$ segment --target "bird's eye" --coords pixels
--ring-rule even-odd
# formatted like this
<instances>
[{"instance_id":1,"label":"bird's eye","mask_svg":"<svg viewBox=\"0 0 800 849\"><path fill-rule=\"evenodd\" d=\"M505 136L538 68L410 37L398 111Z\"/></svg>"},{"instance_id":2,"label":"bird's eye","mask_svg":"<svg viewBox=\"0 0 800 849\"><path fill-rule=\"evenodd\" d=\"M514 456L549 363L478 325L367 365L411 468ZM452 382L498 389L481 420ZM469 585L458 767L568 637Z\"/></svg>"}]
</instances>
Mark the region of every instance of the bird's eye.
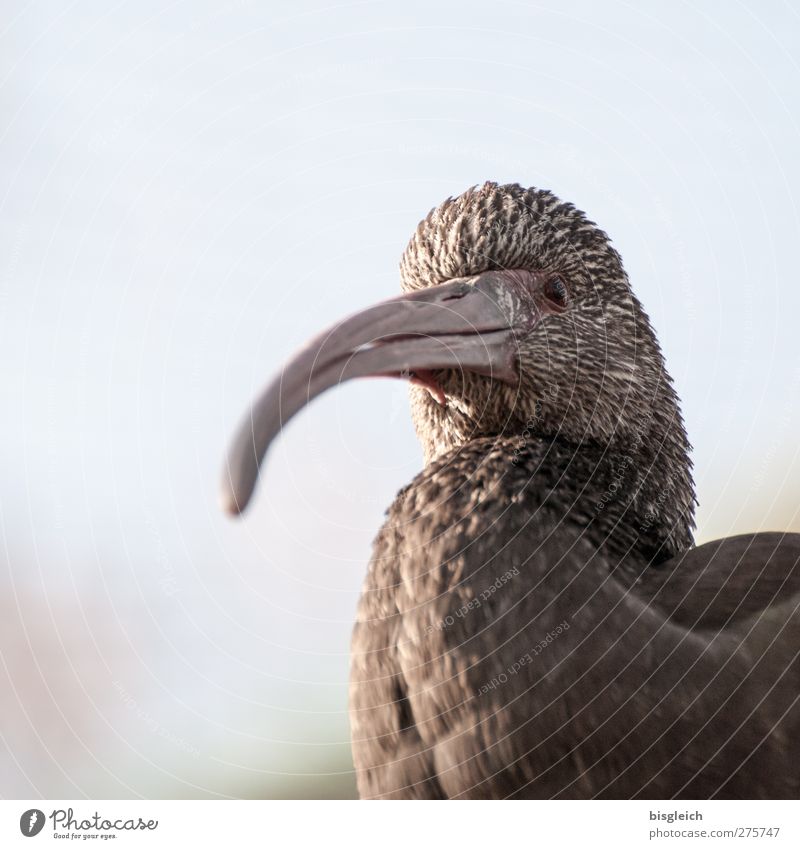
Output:
<instances>
[{"instance_id":1,"label":"bird's eye","mask_svg":"<svg viewBox=\"0 0 800 849\"><path fill-rule=\"evenodd\" d=\"M561 308L566 307L568 300L568 289L562 277L557 274L548 278L544 286L544 294L552 303Z\"/></svg>"}]
</instances>

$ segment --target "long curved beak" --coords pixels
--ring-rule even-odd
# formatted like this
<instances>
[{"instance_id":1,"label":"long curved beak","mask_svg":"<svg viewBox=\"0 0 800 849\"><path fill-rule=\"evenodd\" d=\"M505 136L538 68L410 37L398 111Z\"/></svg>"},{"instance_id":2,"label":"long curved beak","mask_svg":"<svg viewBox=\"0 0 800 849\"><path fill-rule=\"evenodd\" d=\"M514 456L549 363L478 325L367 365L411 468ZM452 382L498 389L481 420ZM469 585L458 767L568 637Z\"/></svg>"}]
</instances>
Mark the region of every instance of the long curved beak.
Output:
<instances>
[{"instance_id":1,"label":"long curved beak","mask_svg":"<svg viewBox=\"0 0 800 849\"><path fill-rule=\"evenodd\" d=\"M329 328L296 354L254 403L237 432L229 452L222 481L221 504L233 516L245 510L257 483L260 466L271 442L293 415L326 389L352 378L367 376L392 376L427 382L426 372L435 369L459 369L476 373L513 385L517 383L517 346L515 330L531 324L529 299L500 271L492 271L470 278L463 278L379 303Z\"/></svg>"}]
</instances>

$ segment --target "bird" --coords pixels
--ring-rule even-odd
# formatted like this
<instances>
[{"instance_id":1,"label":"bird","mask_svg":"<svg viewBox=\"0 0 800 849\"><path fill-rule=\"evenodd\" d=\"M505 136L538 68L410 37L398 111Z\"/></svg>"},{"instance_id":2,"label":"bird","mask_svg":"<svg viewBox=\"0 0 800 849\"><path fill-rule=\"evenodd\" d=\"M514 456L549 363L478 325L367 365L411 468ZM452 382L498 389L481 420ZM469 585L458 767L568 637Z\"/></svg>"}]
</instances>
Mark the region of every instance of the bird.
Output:
<instances>
[{"instance_id":1,"label":"bird","mask_svg":"<svg viewBox=\"0 0 800 849\"><path fill-rule=\"evenodd\" d=\"M400 261L401 293L334 325L302 348L248 410L224 462L222 506L237 516L249 503L268 447L289 419L321 392L351 378L374 375L408 379L411 415L424 455L423 469L397 496L375 541L353 628L349 703L354 766L361 798L452 799L626 799L797 798L800 794L800 534L760 531L695 545L695 495L688 439L677 394L653 327L607 234L578 208L546 190L486 181L442 202L419 223Z\"/></svg>"}]
</instances>

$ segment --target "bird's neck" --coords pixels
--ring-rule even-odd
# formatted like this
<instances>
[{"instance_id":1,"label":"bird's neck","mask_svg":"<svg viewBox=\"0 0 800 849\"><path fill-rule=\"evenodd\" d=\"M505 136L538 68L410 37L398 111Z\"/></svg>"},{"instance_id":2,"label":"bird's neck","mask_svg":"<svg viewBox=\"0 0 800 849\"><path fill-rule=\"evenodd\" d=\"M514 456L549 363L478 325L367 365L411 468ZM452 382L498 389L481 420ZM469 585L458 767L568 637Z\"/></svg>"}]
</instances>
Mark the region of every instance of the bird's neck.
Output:
<instances>
[{"instance_id":1,"label":"bird's neck","mask_svg":"<svg viewBox=\"0 0 800 849\"><path fill-rule=\"evenodd\" d=\"M693 546L694 498L688 457L679 443L673 444L667 437L655 447L649 441L603 444L589 440L575 440L562 436L527 432L519 435L474 438L439 455L427 465L426 472L455 463L462 463L466 455L491 454L496 465L498 456L504 456L508 469L501 472L507 481L503 497L515 498L514 488L541 487L545 492L552 493L564 512L591 531L592 536L617 558L635 550L647 563L660 563ZM676 464L676 454L684 461Z\"/></svg>"},{"instance_id":2,"label":"bird's neck","mask_svg":"<svg viewBox=\"0 0 800 849\"><path fill-rule=\"evenodd\" d=\"M427 465L448 463L475 442L501 440L520 463L528 463L531 475L557 455L559 465L570 459L571 465L563 470L568 480L575 475L593 484L590 489L600 505L596 512L617 515L627 529L634 528L644 543L656 545L658 559L668 559L693 545L695 497L689 455L690 448L674 391L658 356L652 358L660 368L648 392L641 389L623 409L607 403L575 405L565 413L558 405L558 398L545 398L536 406L537 414L521 418L507 390L501 388L497 395L490 396L479 412L468 403L458 404L458 392L444 409L416 387L412 387L412 413Z\"/></svg>"}]
</instances>

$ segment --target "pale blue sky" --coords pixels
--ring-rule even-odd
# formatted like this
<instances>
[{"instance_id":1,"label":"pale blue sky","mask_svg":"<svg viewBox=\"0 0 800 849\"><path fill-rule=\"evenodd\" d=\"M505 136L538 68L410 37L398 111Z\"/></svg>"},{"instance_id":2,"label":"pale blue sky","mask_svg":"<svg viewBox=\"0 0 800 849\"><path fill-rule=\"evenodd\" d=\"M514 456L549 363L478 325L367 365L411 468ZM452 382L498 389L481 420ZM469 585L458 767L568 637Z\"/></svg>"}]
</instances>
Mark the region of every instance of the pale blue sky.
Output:
<instances>
[{"instance_id":1,"label":"pale blue sky","mask_svg":"<svg viewBox=\"0 0 800 849\"><path fill-rule=\"evenodd\" d=\"M401 3L195 3L5 3L0 48L0 351L3 363L2 477L3 615L0 624L1 796L94 796L333 792L339 778L287 778L285 774L347 770L346 685L350 626L372 538L393 495L421 466L401 383L372 381L349 385L317 401L289 428L271 456L259 497L242 523L218 513L216 487L226 441L250 398L295 347L328 322L397 291L397 261L417 221L443 198L487 179L547 187L586 210L612 236L660 337L681 397L694 449L701 539L762 527L795 527L800 485L796 435L800 424L800 289L797 266L800 170L800 16L790 3L413 2Z\"/></svg>"}]
</instances>

